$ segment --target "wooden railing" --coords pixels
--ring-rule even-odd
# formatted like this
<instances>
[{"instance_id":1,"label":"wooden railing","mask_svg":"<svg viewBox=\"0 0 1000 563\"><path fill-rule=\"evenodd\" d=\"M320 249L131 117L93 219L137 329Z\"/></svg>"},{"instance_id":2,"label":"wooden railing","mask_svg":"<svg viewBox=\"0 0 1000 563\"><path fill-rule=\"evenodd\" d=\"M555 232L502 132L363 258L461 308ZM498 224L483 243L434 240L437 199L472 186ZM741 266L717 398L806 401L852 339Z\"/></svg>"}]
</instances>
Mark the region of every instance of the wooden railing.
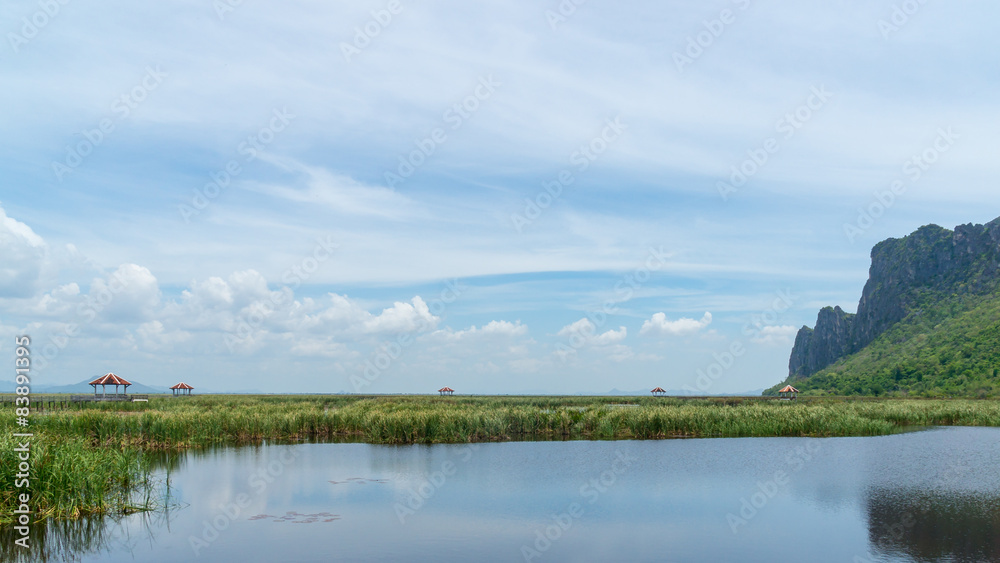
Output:
<instances>
[{"instance_id":1,"label":"wooden railing","mask_svg":"<svg viewBox=\"0 0 1000 563\"><path fill-rule=\"evenodd\" d=\"M149 396L145 394L141 395L133 394L99 394L97 395L71 395L70 400L74 402L99 401L124 401L147 400Z\"/></svg>"}]
</instances>

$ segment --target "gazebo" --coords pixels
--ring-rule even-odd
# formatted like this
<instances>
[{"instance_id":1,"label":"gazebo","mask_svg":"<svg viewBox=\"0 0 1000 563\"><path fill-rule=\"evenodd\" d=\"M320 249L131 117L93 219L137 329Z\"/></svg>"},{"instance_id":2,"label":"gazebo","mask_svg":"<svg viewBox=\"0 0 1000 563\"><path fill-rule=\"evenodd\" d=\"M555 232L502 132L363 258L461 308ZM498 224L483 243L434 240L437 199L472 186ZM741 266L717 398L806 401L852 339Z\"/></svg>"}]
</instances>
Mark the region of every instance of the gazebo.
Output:
<instances>
[{"instance_id":1,"label":"gazebo","mask_svg":"<svg viewBox=\"0 0 1000 563\"><path fill-rule=\"evenodd\" d=\"M795 399L797 394L799 391L791 385L786 385L784 388L780 389L778 393L780 398L785 399Z\"/></svg>"},{"instance_id":2,"label":"gazebo","mask_svg":"<svg viewBox=\"0 0 1000 563\"><path fill-rule=\"evenodd\" d=\"M193 390L193 387L183 382L181 382L169 388L172 390L174 396L178 396L178 392L181 396L186 395L191 396L191 390Z\"/></svg>"},{"instance_id":3,"label":"gazebo","mask_svg":"<svg viewBox=\"0 0 1000 563\"><path fill-rule=\"evenodd\" d=\"M98 395L96 387L101 384L102 390L101 396L106 398L106 385L115 385L115 397L118 397L118 387L123 385L126 396L127 394L127 387L133 384L113 373L108 373L88 383L94 387L94 394L96 398Z\"/></svg>"},{"instance_id":4,"label":"gazebo","mask_svg":"<svg viewBox=\"0 0 1000 563\"><path fill-rule=\"evenodd\" d=\"M653 389L652 388L651 393L655 396L661 396L665 395L666 391L661 387L657 387Z\"/></svg>"},{"instance_id":5,"label":"gazebo","mask_svg":"<svg viewBox=\"0 0 1000 563\"><path fill-rule=\"evenodd\" d=\"M452 395L455 391L451 388L446 386L438 390L439 394L443 396L446 395Z\"/></svg>"}]
</instances>

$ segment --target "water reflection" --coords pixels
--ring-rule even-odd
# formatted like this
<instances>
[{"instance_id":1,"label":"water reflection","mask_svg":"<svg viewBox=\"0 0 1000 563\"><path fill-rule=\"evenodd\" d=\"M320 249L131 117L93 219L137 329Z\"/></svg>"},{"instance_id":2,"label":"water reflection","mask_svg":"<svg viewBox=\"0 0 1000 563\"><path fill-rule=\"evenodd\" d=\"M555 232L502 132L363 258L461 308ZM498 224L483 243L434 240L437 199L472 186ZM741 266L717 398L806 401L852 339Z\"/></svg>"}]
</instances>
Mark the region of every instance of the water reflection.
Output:
<instances>
[{"instance_id":1,"label":"water reflection","mask_svg":"<svg viewBox=\"0 0 1000 563\"><path fill-rule=\"evenodd\" d=\"M2 528L0 561L167 562L195 559L229 561L524 561L525 547L538 551L541 563L568 561L838 561L1000 563L1000 428L949 428L874 438L767 438L599 442L530 442L469 445L267 444L152 454L159 477L170 477L168 509L116 519L96 518L35 527L29 554L13 549L13 530ZM566 526L551 543L538 538L557 524ZM747 521L734 528L729 514L738 514ZM776 536L796 538L791 544L775 541Z\"/></svg>"},{"instance_id":2,"label":"water reflection","mask_svg":"<svg viewBox=\"0 0 1000 563\"><path fill-rule=\"evenodd\" d=\"M946 493L907 488L887 489L880 488L870 491L866 505L870 543L876 552L889 556L906 556L920 562L945 561L960 563L976 563L1000 561L1000 496L986 496L957 492Z\"/></svg>"},{"instance_id":3,"label":"water reflection","mask_svg":"<svg viewBox=\"0 0 1000 563\"><path fill-rule=\"evenodd\" d=\"M116 552L134 553L137 549L144 552L151 546L155 545L157 530L169 530L170 511L164 510L157 513L145 513L122 517L95 516L76 520L47 521L30 525L29 548L25 549L14 544L14 540L22 536L14 531L13 526L0 526L0 561L13 563L58 562L75 562L91 556Z\"/></svg>"}]
</instances>

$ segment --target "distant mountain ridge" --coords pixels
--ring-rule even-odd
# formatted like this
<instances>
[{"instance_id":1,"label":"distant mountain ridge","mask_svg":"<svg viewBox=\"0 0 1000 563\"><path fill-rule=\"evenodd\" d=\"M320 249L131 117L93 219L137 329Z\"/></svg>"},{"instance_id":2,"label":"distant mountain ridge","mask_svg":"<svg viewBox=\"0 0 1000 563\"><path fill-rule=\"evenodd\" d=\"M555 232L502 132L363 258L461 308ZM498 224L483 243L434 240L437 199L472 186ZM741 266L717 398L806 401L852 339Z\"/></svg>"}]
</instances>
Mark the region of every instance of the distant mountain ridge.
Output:
<instances>
[{"instance_id":1,"label":"distant mountain ridge","mask_svg":"<svg viewBox=\"0 0 1000 563\"><path fill-rule=\"evenodd\" d=\"M94 388L87 383L95 378L91 378L74 384L62 385L31 384L32 393L57 393L80 394L93 394ZM173 394L167 386L146 385L133 379L128 389L128 394ZM192 391L196 394L261 394L256 390L249 390L227 391L223 392L199 388ZM0 393L13 393L17 384L12 381L0 381ZM108 386L108 393L114 392L114 386ZM123 388L119 387L119 393Z\"/></svg>"},{"instance_id":2,"label":"distant mountain ridge","mask_svg":"<svg viewBox=\"0 0 1000 563\"><path fill-rule=\"evenodd\" d=\"M89 379L75 384L61 385L32 384L31 387L32 392L39 393L60 393L81 394L94 393L93 387L88 384ZM170 389L166 387L156 386L148 386L133 380L128 388L128 393L143 394L171 393ZM8 393L13 392L16 385L14 381L4 381L0 383L0 392ZM109 386L109 392L114 392L114 386ZM119 387L119 392L122 392L123 387Z\"/></svg>"},{"instance_id":3,"label":"distant mountain ridge","mask_svg":"<svg viewBox=\"0 0 1000 563\"><path fill-rule=\"evenodd\" d=\"M905 390L909 387L898 383L907 377L901 368L906 364L923 375L967 373L975 379L989 378L999 365L993 363L994 348L989 341L991 328L1000 329L1000 319L993 319L993 309L1000 307L1000 223L1000 217L984 225L965 224L950 230L934 225L926 225L906 237L883 240L872 249L869 275L855 314L846 313L839 307L824 307L818 314L815 329L804 326L798 332L789 360L788 382L799 388L815 374L851 376L866 373L874 377L899 369L891 374L896 383L880 384L884 391ZM936 367L925 362L916 367L912 353L935 354ZM964 350L963 359L948 356L952 346L967 347L974 344L974 349ZM862 360L850 358L867 351L878 351L879 357ZM966 342L954 342L954 335L966 334ZM831 391L845 391L827 381ZM850 370L835 368L842 363L849 364ZM928 383L917 387L929 389L935 385ZM962 383L951 386L958 391Z\"/></svg>"}]
</instances>

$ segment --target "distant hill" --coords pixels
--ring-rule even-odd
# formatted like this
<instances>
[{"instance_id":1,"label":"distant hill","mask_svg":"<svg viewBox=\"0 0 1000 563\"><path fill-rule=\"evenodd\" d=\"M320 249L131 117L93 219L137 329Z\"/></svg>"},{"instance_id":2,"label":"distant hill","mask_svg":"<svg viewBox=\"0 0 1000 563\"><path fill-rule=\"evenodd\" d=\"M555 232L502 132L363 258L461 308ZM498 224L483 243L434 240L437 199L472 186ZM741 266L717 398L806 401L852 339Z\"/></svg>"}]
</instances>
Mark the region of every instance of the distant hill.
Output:
<instances>
[{"instance_id":1,"label":"distant hill","mask_svg":"<svg viewBox=\"0 0 1000 563\"><path fill-rule=\"evenodd\" d=\"M54 385L34 384L30 386L33 393L58 393L81 394L93 393L94 389L87 383L94 379L90 379L75 384L65 385ZM128 394L144 394L172 393L168 387L152 386L148 386L132 379L131 384L128 388ZM0 392L7 393L14 392L16 385L14 381L0 381ZM114 392L114 386L109 386L109 392ZM123 389L119 386L119 393Z\"/></svg>"},{"instance_id":2,"label":"distant hill","mask_svg":"<svg viewBox=\"0 0 1000 563\"><path fill-rule=\"evenodd\" d=\"M1000 396L1000 218L983 225L961 225L953 231L930 224L903 238L883 240L872 249L870 274L855 314L846 313L839 307L826 307L819 312L815 328L803 327L798 332L789 362L789 375L785 382L764 392L769 395L785 384L792 384L805 394L840 394L941 396L945 395Z\"/></svg>"},{"instance_id":3,"label":"distant hill","mask_svg":"<svg viewBox=\"0 0 1000 563\"><path fill-rule=\"evenodd\" d=\"M95 378L91 378L75 384L65 385L55 385L33 384L31 388L33 393L57 393L80 394L92 394L95 389L87 383ZM130 380L132 384L128 388L128 394L171 394L169 387L143 384L135 380ZM260 394L260 390L243 390L220 392L209 389L195 388L194 394ZM12 381L0 381L0 393L14 393L16 384ZM114 386L108 386L109 393L114 391ZM118 387L120 393L122 388Z\"/></svg>"}]
</instances>

